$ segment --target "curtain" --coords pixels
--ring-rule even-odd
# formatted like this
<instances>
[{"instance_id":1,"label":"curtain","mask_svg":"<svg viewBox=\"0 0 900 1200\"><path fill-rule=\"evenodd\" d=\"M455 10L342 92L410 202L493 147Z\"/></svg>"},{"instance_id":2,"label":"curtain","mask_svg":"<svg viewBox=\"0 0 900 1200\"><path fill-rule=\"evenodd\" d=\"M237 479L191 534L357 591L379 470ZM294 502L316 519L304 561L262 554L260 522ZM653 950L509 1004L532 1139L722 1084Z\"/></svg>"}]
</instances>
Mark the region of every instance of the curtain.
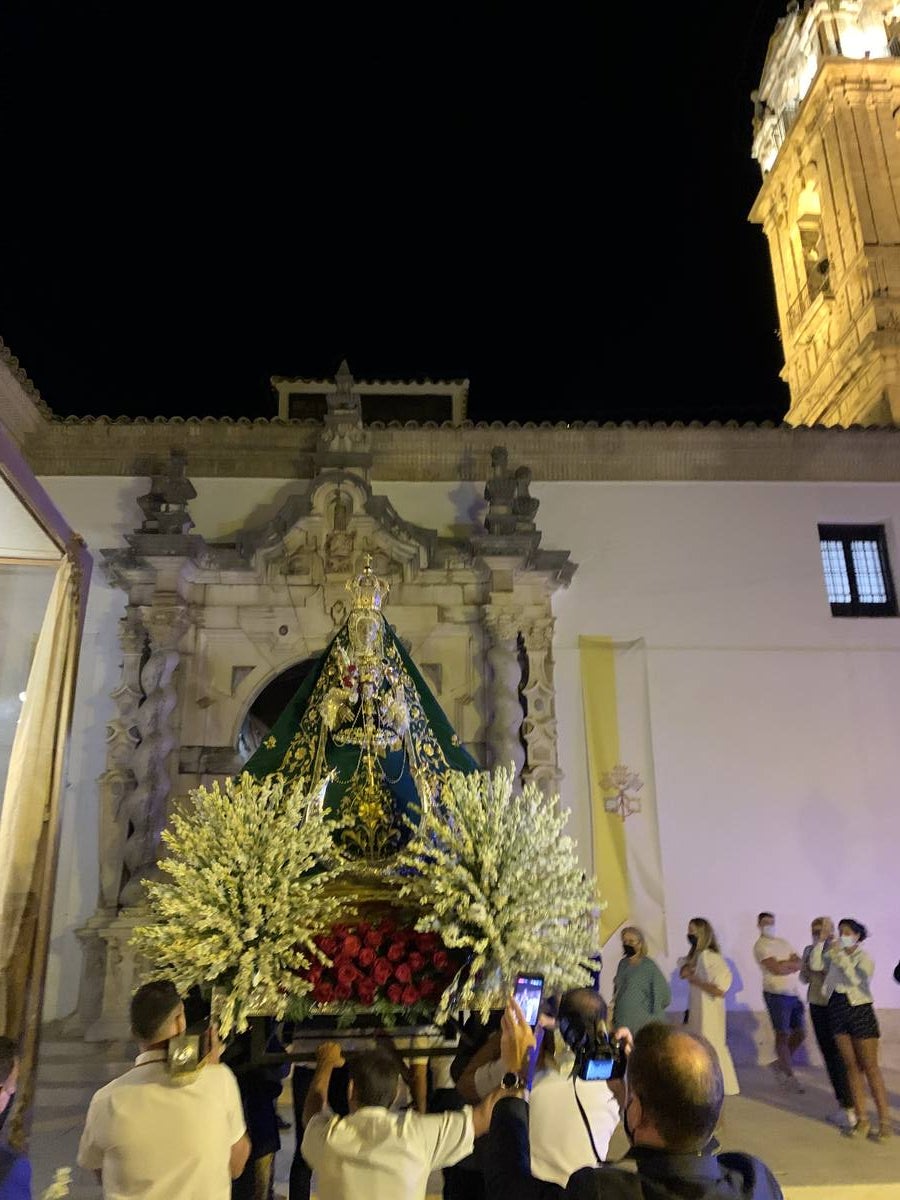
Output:
<instances>
[{"instance_id":1,"label":"curtain","mask_svg":"<svg viewBox=\"0 0 900 1200\"><path fill-rule=\"evenodd\" d=\"M25 998L32 972L40 905L47 882L52 881L56 828L78 654L79 634L79 569L67 554L61 559L44 618L26 688L26 694L12 748L0 821L0 1029L13 1037L22 1033Z\"/></svg>"}]
</instances>

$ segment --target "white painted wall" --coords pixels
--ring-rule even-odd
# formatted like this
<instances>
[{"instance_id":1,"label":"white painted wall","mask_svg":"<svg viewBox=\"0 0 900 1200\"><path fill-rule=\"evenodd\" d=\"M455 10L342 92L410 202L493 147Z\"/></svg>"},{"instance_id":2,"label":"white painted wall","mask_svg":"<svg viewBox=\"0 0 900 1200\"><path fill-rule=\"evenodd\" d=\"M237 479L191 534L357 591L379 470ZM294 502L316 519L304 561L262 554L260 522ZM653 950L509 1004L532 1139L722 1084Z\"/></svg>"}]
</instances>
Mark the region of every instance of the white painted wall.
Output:
<instances>
[{"instance_id":1,"label":"white painted wall","mask_svg":"<svg viewBox=\"0 0 900 1200\"><path fill-rule=\"evenodd\" d=\"M900 759L895 717L900 686L900 619L832 619L821 574L817 522L886 522L897 582L900 568L900 486L896 485L547 483L533 486L544 547L569 549L579 568L571 588L557 596L555 653L563 802L572 809L572 831L589 854L590 824L577 645L580 633L645 639L648 651L651 714L671 956L659 963L671 972L691 915L711 918L737 974L731 1008L760 1010L760 979L751 951L758 909L776 910L780 932L802 948L810 919L821 912L855 916L870 925L877 1005L896 1008L900 994L890 975L900 953L895 857L900 838L900 808L893 797ZM64 1015L75 1005L78 955L72 929L91 915L96 901L96 778L104 767L104 722L113 709L107 695L118 682L117 620L124 598L107 587L98 568L92 592L77 703L46 1016ZM55 478L42 481L63 514L94 551L116 544L140 519L133 501L147 486L143 480ZM298 484L275 480L194 480L199 495L191 507L198 533L228 540L245 523L262 524ZM483 507L481 486L398 483L379 486L406 520L448 532L477 518Z\"/></svg>"}]
</instances>

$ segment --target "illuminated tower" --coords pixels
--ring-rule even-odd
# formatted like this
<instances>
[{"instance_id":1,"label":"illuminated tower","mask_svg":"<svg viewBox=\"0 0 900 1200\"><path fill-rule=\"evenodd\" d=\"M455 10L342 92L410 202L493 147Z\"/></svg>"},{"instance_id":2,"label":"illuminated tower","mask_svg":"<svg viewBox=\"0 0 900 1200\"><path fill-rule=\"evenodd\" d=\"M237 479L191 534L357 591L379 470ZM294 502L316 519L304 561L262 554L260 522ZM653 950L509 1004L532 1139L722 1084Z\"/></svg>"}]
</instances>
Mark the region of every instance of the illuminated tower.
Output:
<instances>
[{"instance_id":1,"label":"illuminated tower","mask_svg":"<svg viewBox=\"0 0 900 1200\"><path fill-rule=\"evenodd\" d=\"M793 0L772 36L755 103L753 153L763 172L763 183L749 218L763 227L770 249L785 365L782 374L791 389L787 421L796 425L900 424L900 3L886 0Z\"/></svg>"}]
</instances>

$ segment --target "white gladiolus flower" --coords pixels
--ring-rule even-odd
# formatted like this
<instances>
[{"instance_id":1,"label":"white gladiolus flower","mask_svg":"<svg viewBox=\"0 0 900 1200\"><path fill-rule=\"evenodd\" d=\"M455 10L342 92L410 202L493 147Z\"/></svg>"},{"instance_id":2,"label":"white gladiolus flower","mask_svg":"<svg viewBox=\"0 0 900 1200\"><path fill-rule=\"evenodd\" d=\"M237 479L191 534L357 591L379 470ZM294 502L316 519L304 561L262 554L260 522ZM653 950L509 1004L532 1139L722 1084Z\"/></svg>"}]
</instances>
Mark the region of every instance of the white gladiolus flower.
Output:
<instances>
[{"instance_id":1,"label":"white gladiolus flower","mask_svg":"<svg viewBox=\"0 0 900 1200\"><path fill-rule=\"evenodd\" d=\"M312 939L349 914L347 899L339 900L322 887L343 871L332 840L333 825L308 800L301 789L276 774L259 780L245 773L238 779L192 791L191 803L173 817L162 838L171 855L159 863L169 881L145 883L153 922L136 929L132 941L147 965L145 977L167 974L183 994L193 986L215 983L225 993L218 1024L223 1036L244 1030L253 1014L284 1016L289 1001L312 987L299 975L317 961L327 962Z\"/></svg>"},{"instance_id":2,"label":"white gladiolus flower","mask_svg":"<svg viewBox=\"0 0 900 1200\"><path fill-rule=\"evenodd\" d=\"M486 1013L490 1008L502 1007L515 974L523 969L542 972L549 992L591 983L589 959L598 947L599 914L603 907L593 880L586 878L575 854L575 842L563 833L568 814L559 809L558 797L546 798L534 783L526 783L520 793L514 794L514 769L475 773L449 772L444 778L438 802L400 856L400 866L415 872L406 878L399 894L415 899L422 913L417 929L438 929L447 947L467 949L471 961L442 996L436 1019L439 1023L451 1012L465 1007Z\"/></svg>"}]
</instances>

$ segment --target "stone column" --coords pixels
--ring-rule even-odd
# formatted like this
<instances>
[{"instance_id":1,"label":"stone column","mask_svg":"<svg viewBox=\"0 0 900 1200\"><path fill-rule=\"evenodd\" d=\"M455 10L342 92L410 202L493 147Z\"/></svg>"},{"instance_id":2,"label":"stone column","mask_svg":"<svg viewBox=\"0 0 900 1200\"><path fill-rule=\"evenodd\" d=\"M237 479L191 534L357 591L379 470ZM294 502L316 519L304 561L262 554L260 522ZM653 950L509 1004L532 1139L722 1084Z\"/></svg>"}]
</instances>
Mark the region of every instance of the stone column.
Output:
<instances>
[{"instance_id":1,"label":"stone column","mask_svg":"<svg viewBox=\"0 0 900 1200\"><path fill-rule=\"evenodd\" d=\"M122 881L123 861L128 822L125 814L130 806L126 803L135 790L136 780L133 768L135 749L139 742L138 715L144 696L141 683L141 663L147 644L147 633L138 607L129 606L121 623L120 638L123 650L122 680L111 694L118 712L107 725L107 767L98 780L100 799L100 907L113 912L117 909Z\"/></svg>"},{"instance_id":2,"label":"stone column","mask_svg":"<svg viewBox=\"0 0 900 1200\"><path fill-rule=\"evenodd\" d=\"M558 762L552 646L554 619L549 613L545 618L536 619L526 624L523 633L528 666L527 682L522 691L526 709L522 727L522 733L526 748L526 763L522 779L535 781L548 796L557 794L562 776Z\"/></svg>"},{"instance_id":3,"label":"stone column","mask_svg":"<svg viewBox=\"0 0 900 1200\"><path fill-rule=\"evenodd\" d=\"M121 955L109 958L109 930L117 918L128 824L127 814L136 783L133 767L135 749L139 740L137 715L144 696L141 685L141 664L147 644L147 633L138 607L130 605L120 623L120 639L123 651L122 681L111 694L116 706L116 714L107 724L107 768L98 778L99 802L99 899L97 910L87 924L76 931L82 945L83 957L76 1012L65 1022L66 1032L74 1034L95 1028L103 1010L108 978L113 981L119 980Z\"/></svg>"},{"instance_id":4,"label":"stone column","mask_svg":"<svg viewBox=\"0 0 900 1200\"><path fill-rule=\"evenodd\" d=\"M487 737L488 760L491 767L514 765L516 776L520 778L525 762L525 750L520 736L524 713L519 692L522 679L518 642L519 624L516 613L512 610L495 606L485 606L484 621L488 643L486 657L490 672L486 687L488 716Z\"/></svg>"},{"instance_id":5,"label":"stone column","mask_svg":"<svg viewBox=\"0 0 900 1200\"><path fill-rule=\"evenodd\" d=\"M133 757L135 787L125 799L123 816L131 827L124 844L123 863L126 875L119 897L120 904L125 907L143 904L145 897L142 881L154 875L162 830L166 825L168 803L172 789L170 756L178 744L174 721L178 693L173 679L180 660L179 644L187 626L187 608L184 604L167 602L143 610L144 621L149 633L150 654L141 671L141 686L145 697L136 714L136 726L140 740Z\"/></svg>"}]
</instances>

